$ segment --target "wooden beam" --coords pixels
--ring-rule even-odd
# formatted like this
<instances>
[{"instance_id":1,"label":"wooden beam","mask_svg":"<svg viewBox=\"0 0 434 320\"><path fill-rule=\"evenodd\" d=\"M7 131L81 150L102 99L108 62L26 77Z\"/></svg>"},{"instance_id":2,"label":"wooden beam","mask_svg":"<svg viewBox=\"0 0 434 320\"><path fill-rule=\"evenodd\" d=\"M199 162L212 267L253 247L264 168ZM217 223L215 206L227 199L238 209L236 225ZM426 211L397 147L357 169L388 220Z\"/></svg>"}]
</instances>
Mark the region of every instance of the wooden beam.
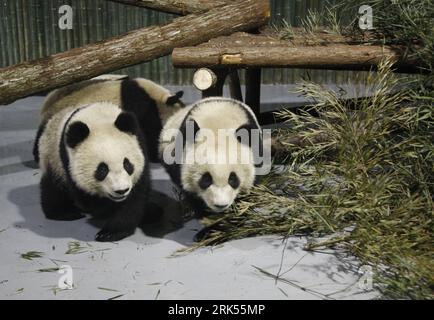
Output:
<instances>
[{"instance_id":1,"label":"wooden beam","mask_svg":"<svg viewBox=\"0 0 434 320\"><path fill-rule=\"evenodd\" d=\"M213 9L201 14L194 14L184 17L180 17L165 25L142 28L122 35L44 58L0 69L0 104L6 104L20 98L34 94L38 92L63 86L70 83L87 79L122 68L151 60L171 53L174 48L198 44L218 36L242 30L247 30L257 27L266 23L270 15L269 0L244 0L222 7Z\"/></svg>"},{"instance_id":2,"label":"wooden beam","mask_svg":"<svg viewBox=\"0 0 434 320\"><path fill-rule=\"evenodd\" d=\"M303 68L330 69L367 70L374 67L385 57L389 57L396 61L395 67L397 71L410 72L416 72L420 71L416 61L403 60L405 48L373 45L366 46L356 45L329 45L327 46L314 46L292 47L287 46L271 47L201 47L203 46L176 48L172 54L172 60L175 67L193 68L213 66L216 67L286 67Z\"/></svg>"},{"instance_id":3,"label":"wooden beam","mask_svg":"<svg viewBox=\"0 0 434 320\"><path fill-rule=\"evenodd\" d=\"M289 67L323 69L340 69L367 70L375 67L379 61L385 57L390 57L395 60L397 71L419 73L423 64L415 58L411 59L406 58L406 47L397 45L384 45L380 39L376 39L373 33L362 36L343 36L320 32L309 34L300 29L294 28L294 35L289 39L282 39L276 31L268 27L262 27L259 34L239 32L226 36L217 37L194 47L177 48L173 53L173 62L176 67L201 67L210 65L226 67Z\"/></svg>"},{"instance_id":4,"label":"wooden beam","mask_svg":"<svg viewBox=\"0 0 434 320\"><path fill-rule=\"evenodd\" d=\"M207 11L214 8L226 5L234 1L212 0L110 0L108 1L116 2L129 5L142 7L168 13L172 13L181 15L185 15L191 13L198 13Z\"/></svg>"}]
</instances>

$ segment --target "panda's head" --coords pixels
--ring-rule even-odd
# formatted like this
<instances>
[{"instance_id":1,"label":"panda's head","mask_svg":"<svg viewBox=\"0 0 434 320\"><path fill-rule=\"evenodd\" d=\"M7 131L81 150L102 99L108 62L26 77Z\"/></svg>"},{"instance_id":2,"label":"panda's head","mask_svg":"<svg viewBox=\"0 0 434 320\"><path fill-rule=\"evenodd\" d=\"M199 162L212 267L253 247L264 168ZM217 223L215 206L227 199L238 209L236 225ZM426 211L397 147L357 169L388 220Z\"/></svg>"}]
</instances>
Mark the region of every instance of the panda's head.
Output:
<instances>
[{"instance_id":1,"label":"panda's head","mask_svg":"<svg viewBox=\"0 0 434 320\"><path fill-rule=\"evenodd\" d=\"M208 165L187 165L183 167L183 188L197 197L205 204L208 211L215 212L222 212L230 208L234 201L241 192L249 190L253 186L254 178L254 170L251 165L243 164L228 165L224 164L212 164Z\"/></svg>"},{"instance_id":2,"label":"panda's head","mask_svg":"<svg viewBox=\"0 0 434 320\"><path fill-rule=\"evenodd\" d=\"M71 178L77 187L88 194L110 199L116 202L120 202L126 199L139 179L144 168L145 159L136 135L138 128L137 120L133 114L123 112L118 108L106 108L90 107L85 109L70 121L66 129L65 140L69 162L68 172Z\"/></svg>"},{"instance_id":3,"label":"panda's head","mask_svg":"<svg viewBox=\"0 0 434 320\"><path fill-rule=\"evenodd\" d=\"M224 146L211 138L211 136L216 136L213 130L207 131L209 136L205 137L206 130L200 129L196 122L195 126L195 137L194 142L186 141L184 162L181 168L181 183L183 188L188 192L195 195L205 204L208 211L215 212L222 212L229 209L239 194L247 191L253 186L255 179L255 166L253 162L253 152L249 145L246 145L239 142L236 135L236 131L229 131L227 141Z\"/></svg>"}]
</instances>

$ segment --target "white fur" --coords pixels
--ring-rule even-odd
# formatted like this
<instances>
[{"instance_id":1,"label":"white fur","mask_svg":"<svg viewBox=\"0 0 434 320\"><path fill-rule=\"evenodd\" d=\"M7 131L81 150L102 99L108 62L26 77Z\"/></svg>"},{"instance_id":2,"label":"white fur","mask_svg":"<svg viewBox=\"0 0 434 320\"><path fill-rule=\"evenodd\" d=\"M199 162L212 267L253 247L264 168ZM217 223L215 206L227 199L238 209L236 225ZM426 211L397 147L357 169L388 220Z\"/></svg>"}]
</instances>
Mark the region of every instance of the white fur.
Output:
<instances>
[{"instance_id":1,"label":"white fur","mask_svg":"<svg viewBox=\"0 0 434 320\"><path fill-rule=\"evenodd\" d=\"M192 146L187 144L186 151L183 155L183 163L181 167L181 180L182 188L197 195L214 211L222 211L215 205L229 207L233 202L240 192L247 192L253 185L255 177L255 168L253 162L253 152L249 147L239 143L233 135L232 142L236 149L222 148L216 143L208 139L202 140L199 130L198 140L195 144L193 162L186 161L191 156ZM249 112L256 121L254 114L248 106L232 99L218 97L201 100L195 104L182 109L169 118L161 133L159 151L164 162L164 154L170 154L175 147L175 138L178 131L187 115L189 119L194 119L202 130L206 129L217 135L218 129L231 129L235 130L249 121L244 111ZM197 183L205 172L210 172L213 179L213 184L205 190L201 190ZM228 183L228 178L232 171L240 178L240 186L234 190ZM238 157L234 163L228 161L230 154L235 151ZM245 155L251 161L247 163L242 163L241 158L245 159ZM217 161L220 154L225 161ZM202 152L198 151L198 147L204 146ZM210 159L211 153L218 156Z\"/></svg>"},{"instance_id":2,"label":"white fur","mask_svg":"<svg viewBox=\"0 0 434 320\"><path fill-rule=\"evenodd\" d=\"M44 173L50 167L57 177L65 181L66 176L60 156L59 148L64 126L68 127L77 120L86 124L90 130L89 136L81 143L72 149L67 146L67 151L69 159L69 170L73 179L78 187L90 194L105 197L117 197L115 190L131 189L140 177L144 167L145 159L136 136L122 132L116 128L114 124L118 116L122 111L118 106L108 103L97 103L83 107L70 118L73 112L80 107L72 107L64 109L49 120L39 143L40 165ZM94 179L94 173L100 162L105 162L109 167L109 175L101 182ZM130 177L126 172L123 166L123 161L126 156L134 166L134 173Z\"/></svg>"},{"instance_id":3,"label":"white fur","mask_svg":"<svg viewBox=\"0 0 434 320\"><path fill-rule=\"evenodd\" d=\"M76 88L68 86L54 90L45 98L41 113L41 117L42 121L46 121L61 110L73 106L80 106L98 102L110 102L116 105L121 105L121 81L115 80L110 80L106 81L88 81L86 86ZM148 93L150 97L156 101L157 105L163 125L169 117L183 106L178 103L172 106L166 106L167 98L173 95L169 90L149 80L141 78L136 78L135 80L141 88Z\"/></svg>"}]
</instances>

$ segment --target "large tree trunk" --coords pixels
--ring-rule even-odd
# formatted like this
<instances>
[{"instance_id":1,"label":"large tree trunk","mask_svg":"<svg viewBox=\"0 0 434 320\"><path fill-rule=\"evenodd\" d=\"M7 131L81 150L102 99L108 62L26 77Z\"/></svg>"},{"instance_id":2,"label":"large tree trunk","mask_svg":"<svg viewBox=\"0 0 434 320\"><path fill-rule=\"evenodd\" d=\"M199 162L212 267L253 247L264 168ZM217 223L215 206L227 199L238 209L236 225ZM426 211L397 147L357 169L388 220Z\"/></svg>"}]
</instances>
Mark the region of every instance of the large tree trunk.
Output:
<instances>
[{"instance_id":1,"label":"large tree trunk","mask_svg":"<svg viewBox=\"0 0 434 320\"><path fill-rule=\"evenodd\" d=\"M376 66L384 57L389 57L396 61L395 67L397 71L410 72L415 72L420 71L417 67L417 62L413 61L404 61L404 48L373 45L328 45L326 46L304 46L300 47L280 46L263 47L247 46L207 47L203 46L176 48L172 54L172 60L175 67L193 68L214 66L212 67L295 67L300 68L366 70Z\"/></svg>"},{"instance_id":2,"label":"large tree trunk","mask_svg":"<svg viewBox=\"0 0 434 320\"><path fill-rule=\"evenodd\" d=\"M203 12L235 1L223 0L108 0L110 1L117 2L129 5L143 7L169 13L184 15L191 13L198 13Z\"/></svg>"},{"instance_id":3,"label":"large tree trunk","mask_svg":"<svg viewBox=\"0 0 434 320\"><path fill-rule=\"evenodd\" d=\"M212 38L242 30L250 30L266 23L270 15L269 0L245 0L233 4L211 10L200 15L195 14L175 19L171 23L161 26L155 26L139 29L117 37L112 38L44 58L0 69L0 104L6 104L23 97L42 91L62 86L73 82L87 79L128 66L151 60L171 53L175 47L179 47L199 44Z\"/></svg>"}]
</instances>

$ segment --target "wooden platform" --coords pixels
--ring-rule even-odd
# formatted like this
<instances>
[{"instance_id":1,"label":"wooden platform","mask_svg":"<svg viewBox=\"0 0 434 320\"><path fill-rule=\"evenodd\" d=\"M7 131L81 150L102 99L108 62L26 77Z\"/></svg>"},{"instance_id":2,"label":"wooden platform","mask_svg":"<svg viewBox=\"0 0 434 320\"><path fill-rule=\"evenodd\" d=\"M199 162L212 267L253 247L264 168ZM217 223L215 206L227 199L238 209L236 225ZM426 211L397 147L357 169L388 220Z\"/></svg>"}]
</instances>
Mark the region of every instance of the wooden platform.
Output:
<instances>
[{"instance_id":1,"label":"wooden platform","mask_svg":"<svg viewBox=\"0 0 434 320\"><path fill-rule=\"evenodd\" d=\"M351 37L333 34L326 32L308 33L296 28L292 37L283 39L281 35L274 29L268 27L255 34L243 32L238 32L231 35L218 37L196 46L175 48L172 54L172 61L174 66L180 68L208 68L214 72L217 78L214 87L203 91L203 96L222 95L222 89L226 78L229 74L231 94L234 98L242 100L237 69L246 68L246 97L245 101L255 112L262 122L268 122L272 121L269 115L260 115L260 96L261 68L271 67L340 70L368 70L375 69L378 63L385 58L389 58L395 61L394 67L395 71L410 73L420 72L418 61L405 59L405 47L397 45L391 46L384 46L380 40L375 40L372 34L365 34Z\"/></svg>"}]
</instances>

